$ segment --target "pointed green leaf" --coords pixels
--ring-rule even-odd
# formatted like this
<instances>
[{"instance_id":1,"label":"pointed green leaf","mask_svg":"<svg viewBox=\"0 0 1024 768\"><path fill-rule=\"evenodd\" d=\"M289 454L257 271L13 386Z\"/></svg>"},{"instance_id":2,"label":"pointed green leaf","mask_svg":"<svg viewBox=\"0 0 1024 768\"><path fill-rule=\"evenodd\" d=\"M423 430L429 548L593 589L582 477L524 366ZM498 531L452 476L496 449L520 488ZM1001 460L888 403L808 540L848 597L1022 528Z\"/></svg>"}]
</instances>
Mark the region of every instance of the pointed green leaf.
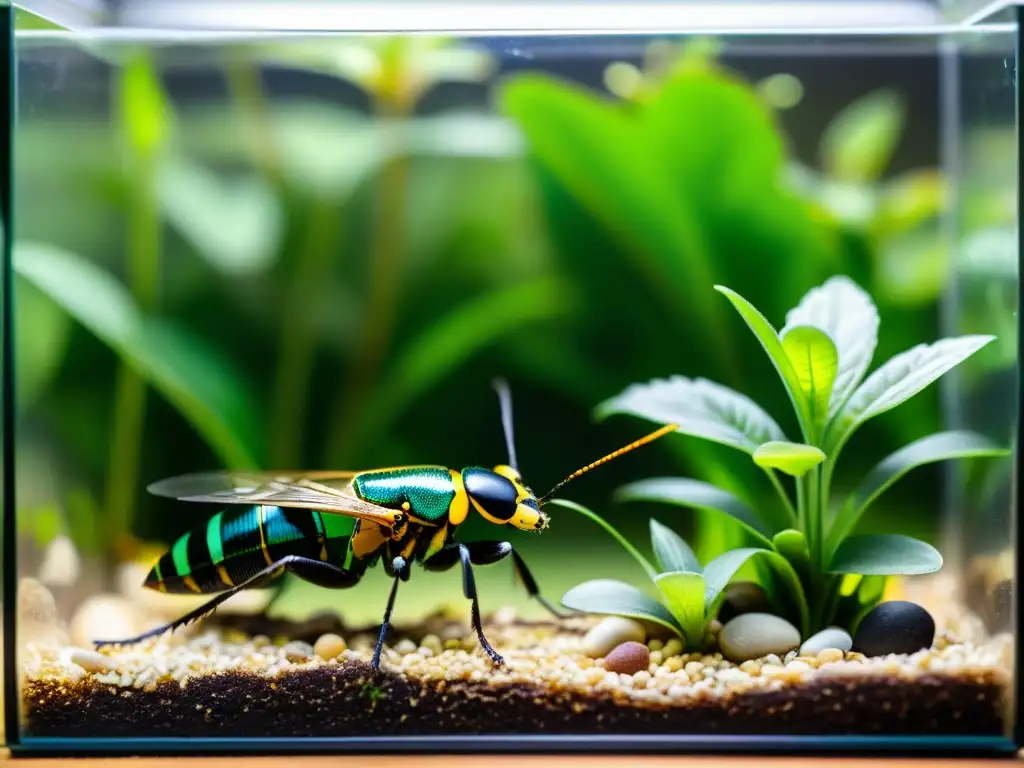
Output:
<instances>
[{"instance_id":1,"label":"pointed green leaf","mask_svg":"<svg viewBox=\"0 0 1024 768\"><path fill-rule=\"evenodd\" d=\"M682 629L668 610L654 598L628 584L610 579L599 579L585 582L572 588L564 594L560 602L565 607L591 614L608 615L615 615L651 621L666 627L681 635Z\"/></svg>"},{"instance_id":2,"label":"pointed green leaf","mask_svg":"<svg viewBox=\"0 0 1024 768\"><path fill-rule=\"evenodd\" d=\"M944 339L931 344L921 344L894 356L875 371L854 391L844 408L830 425L825 450L830 454L848 438L858 426L871 418L894 408L916 394L994 339L992 335L971 335Z\"/></svg>"},{"instance_id":3,"label":"pointed green leaf","mask_svg":"<svg viewBox=\"0 0 1024 768\"><path fill-rule=\"evenodd\" d=\"M915 468L931 463L960 458L1007 456L1009 452L982 435L968 431L947 431L926 436L907 445L886 457L867 474L848 502L837 515L830 528L826 551L833 552L853 529L870 504L899 479Z\"/></svg>"},{"instance_id":4,"label":"pointed green leaf","mask_svg":"<svg viewBox=\"0 0 1024 768\"><path fill-rule=\"evenodd\" d=\"M760 548L742 548L729 551L710 561L705 568L704 577L706 584L706 591L704 597L707 615L712 617L717 611L721 601L724 597L724 591L729 582L746 562L755 555L768 552Z\"/></svg>"},{"instance_id":5,"label":"pointed green leaf","mask_svg":"<svg viewBox=\"0 0 1024 768\"><path fill-rule=\"evenodd\" d=\"M835 345L838 356L838 366L829 403L829 418L838 412L866 374L876 348L879 322L877 310L869 295L855 283L845 276L835 276L808 292L794 309L787 314L783 335L794 326L811 325L827 333Z\"/></svg>"},{"instance_id":6,"label":"pointed green leaf","mask_svg":"<svg viewBox=\"0 0 1024 768\"><path fill-rule=\"evenodd\" d=\"M810 430L809 405L802 386L777 333L769 321L749 302L734 291L724 286L716 285L715 289L727 297L758 340L778 373L790 398L805 434L809 434Z\"/></svg>"},{"instance_id":7,"label":"pointed green leaf","mask_svg":"<svg viewBox=\"0 0 1024 768\"><path fill-rule=\"evenodd\" d=\"M754 453L753 458L756 464L763 468L777 469L794 477L801 477L808 471L825 460L826 456L822 451L813 445L776 441L761 445Z\"/></svg>"},{"instance_id":8,"label":"pointed green leaf","mask_svg":"<svg viewBox=\"0 0 1024 768\"><path fill-rule=\"evenodd\" d=\"M828 569L830 573L870 575L914 575L930 573L940 570L943 562L941 554L928 543L907 536L890 534L878 535L856 535L843 541L832 558Z\"/></svg>"},{"instance_id":9,"label":"pointed green leaf","mask_svg":"<svg viewBox=\"0 0 1024 768\"><path fill-rule=\"evenodd\" d=\"M137 53L125 63L121 73L120 94L122 118L129 146L136 154L144 157L152 155L166 142L173 114L159 78L148 55Z\"/></svg>"},{"instance_id":10,"label":"pointed green leaf","mask_svg":"<svg viewBox=\"0 0 1024 768\"><path fill-rule=\"evenodd\" d=\"M838 355L836 347L831 338L821 329L807 325L790 326L781 336L782 345L792 365L807 401L809 409L809 419L816 429L816 436L824 427L827 419L829 404L838 367Z\"/></svg>"},{"instance_id":11,"label":"pointed green leaf","mask_svg":"<svg viewBox=\"0 0 1024 768\"><path fill-rule=\"evenodd\" d=\"M868 94L847 106L829 125L822 140L822 162L827 173L839 180L861 182L875 181L886 168L891 159L902 131L905 107L898 93L888 89L882 89Z\"/></svg>"},{"instance_id":12,"label":"pointed green leaf","mask_svg":"<svg viewBox=\"0 0 1024 768\"><path fill-rule=\"evenodd\" d=\"M768 546L770 529L749 506L732 494L713 485L695 480L683 478L652 478L625 485L617 490L615 496L616 500L653 501L715 511L728 515Z\"/></svg>"},{"instance_id":13,"label":"pointed green leaf","mask_svg":"<svg viewBox=\"0 0 1024 768\"><path fill-rule=\"evenodd\" d=\"M669 528L652 518L650 522L652 545L657 563L661 572L676 572L683 571L693 573L699 573L703 570L701 564L694 552L685 541Z\"/></svg>"},{"instance_id":14,"label":"pointed green leaf","mask_svg":"<svg viewBox=\"0 0 1024 768\"><path fill-rule=\"evenodd\" d=\"M705 626L705 578L699 574L690 572L671 572L660 574L655 581L663 597L663 603L675 618L682 630L689 647L699 647L703 641Z\"/></svg>"},{"instance_id":15,"label":"pointed green leaf","mask_svg":"<svg viewBox=\"0 0 1024 768\"><path fill-rule=\"evenodd\" d=\"M618 395L603 402L595 410L595 416L600 419L612 414L629 414L661 424L679 423L678 432L729 446L751 453L764 441L785 439L782 429L763 409L747 397L728 388L707 380L675 376L631 385Z\"/></svg>"},{"instance_id":16,"label":"pointed green leaf","mask_svg":"<svg viewBox=\"0 0 1024 768\"><path fill-rule=\"evenodd\" d=\"M788 561L792 564L793 568L802 578L806 578L810 572L810 552L806 536L800 531L793 529L788 529L778 533L773 537L772 544L775 550Z\"/></svg>"},{"instance_id":17,"label":"pointed green leaf","mask_svg":"<svg viewBox=\"0 0 1024 768\"><path fill-rule=\"evenodd\" d=\"M15 248L14 267L18 274L29 280L115 352L179 411L203 437L225 465L231 468L250 469L257 467L260 451L257 413L252 395L244 383L215 351L168 322L146 318L137 308L128 292L108 273L74 254L44 244L20 243Z\"/></svg>"}]
</instances>

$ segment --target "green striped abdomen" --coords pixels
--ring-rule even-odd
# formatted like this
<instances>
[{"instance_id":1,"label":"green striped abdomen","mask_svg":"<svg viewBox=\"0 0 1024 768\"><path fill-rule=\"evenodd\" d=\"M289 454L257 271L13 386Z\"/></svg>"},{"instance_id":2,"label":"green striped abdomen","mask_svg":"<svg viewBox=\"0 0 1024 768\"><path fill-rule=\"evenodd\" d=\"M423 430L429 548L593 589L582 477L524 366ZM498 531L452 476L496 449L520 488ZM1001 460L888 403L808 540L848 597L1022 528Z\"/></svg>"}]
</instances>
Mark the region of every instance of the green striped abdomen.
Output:
<instances>
[{"instance_id":1,"label":"green striped abdomen","mask_svg":"<svg viewBox=\"0 0 1024 768\"><path fill-rule=\"evenodd\" d=\"M452 502L456 497L456 488L449 470L442 467L425 467L370 471L357 475L353 480L354 491L364 500L391 509L402 509L404 504L408 504L409 513L422 521L435 522L444 518L448 513Z\"/></svg>"},{"instance_id":2,"label":"green striped abdomen","mask_svg":"<svg viewBox=\"0 0 1024 768\"><path fill-rule=\"evenodd\" d=\"M310 510L281 508L273 506L256 505L219 512L205 524L180 537L166 554L162 556L146 578L145 586L170 593L210 593L222 591L245 581L286 555L295 555L323 561L327 556L327 537L321 513Z\"/></svg>"}]
</instances>

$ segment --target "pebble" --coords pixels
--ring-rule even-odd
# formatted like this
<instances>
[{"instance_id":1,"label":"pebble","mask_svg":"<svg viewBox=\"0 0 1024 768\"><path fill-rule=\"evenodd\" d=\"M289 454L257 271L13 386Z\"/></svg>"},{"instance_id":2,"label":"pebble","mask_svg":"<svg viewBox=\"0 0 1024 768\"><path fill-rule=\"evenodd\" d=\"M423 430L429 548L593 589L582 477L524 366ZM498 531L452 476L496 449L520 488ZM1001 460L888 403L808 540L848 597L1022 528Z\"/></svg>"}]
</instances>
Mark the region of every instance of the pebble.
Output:
<instances>
[{"instance_id":1,"label":"pebble","mask_svg":"<svg viewBox=\"0 0 1024 768\"><path fill-rule=\"evenodd\" d=\"M646 638L646 632L643 626L638 622L628 618L615 616L610 616L603 619L588 631L582 640L582 649L584 653L592 658L599 658L607 655L615 648L626 642L630 641L643 644ZM645 653L650 653L645 645Z\"/></svg>"},{"instance_id":2,"label":"pebble","mask_svg":"<svg viewBox=\"0 0 1024 768\"><path fill-rule=\"evenodd\" d=\"M781 654L796 648L800 642L800 632L787 621L774 615L763 613L745 613L729 621L722 629L718 636L718 641L722 654L731 661L738 662L759 658L772 653Z\"/></svg>"},{"instance_id":3,"label":"pebble","mask_svg":"<svg viewBox=\"0 0 1024 768\"><path fill-rule=\"evenodd\" d=\"M428 634L422 638L421 643L422 647L431 651L435 655L440 654L443 650L440 638L436 635L432 634Z\"/></svg>"},{"instance_id":4,"label":"pebble","mask_svg":"<svg viewBox=\"0 0 1024 768\"><path fill-rule=\"evenodd\" d=\"M76 547L68 536L60 534L53 538L47 546L38 572L39 578L43 583L53 586L69 586L74 584L79 577L81 570L81 559Z\"/></svg>"},{"instance_id":5,"label":"pebble","mask_svg":"<svg viewBox=\"0 0 1024 768\"><path fill-rule=\"evenodd\" d=\"M110 659L98 652L79 648L73 648L69 655L69 660L89 672L96 673L109 672L117 669L117 665Z\"/></svg>"},{"instance_id":6,"label":"pebble","mask_svg":"<svg viewBox=\"0 0 1024 768\"><path fill-rule=\"evenodd\" d=\"M815 656L827 649L837 649L845 653L852 648L853 641L848 632L838 627L829 627L815 634L806 640L800 647L799 652L801 656Z\"/></svg>"},{"instance_id":7,"label":"pebble","mask_svg":"<svg viewBox=\"0 0 1024 768\"><path fill-rule=\"evenodd\" d=\"M309 660L312 656L314 652L314 648L308 643L301 641L293 641L284 645L282 649L286 658L290 661L295 662L301 662Z\"/></svg>"},{"instance_id":8,"label":"pebble","mask_svg":"<svg viewBox=\"0 0 1024 768\"><path fill-rule=\"evenodd\" d=\"M604 659L604 668L610 672L628 675L632 675L648 669L650 651L646 645L637 641L628 641L618 645L608 653Z\"/></svg>"},{"instance_id":9,"label":"pebble","mask_svg":"<svg viewBox=\"0 0 1024 768\"><path fill-rule=\"evenodd\" d=\"M679 655L683 652L684 648L682 641L677 638L671 638L663 645L662 654L663 658L667 659L673 656Z\"/></svg>"},{"instance_id":10,"label":"pebble","mask_svg":"<svg viewBox=\"0 0 1024 768\"><path fill-rule=\"evenodd\" d=\"M319 657L325 660L337 658L346 648L346 644L343 638L336 634L329 633L320 636L317 640L313 647L314 653Z\"/></svg>"},{"instance_id":11,"label":"pebble","mask_svg":"<svg viewBox=\"0 0 1024 768\"><path fill-rule=\"evenodd\" d=\"M414 653L418 647L415 642L408 638L403 638L394 646L394 650L398 653L404 655Z\"/></svg>"},{"instance_id":12,"label":"pebble","mask_svg":"<svg viewBox=\"0 0 1024 768\"><path fill-rule=\"evenodd\" d=\"M718 613L718 620L724 624L739 615L747 613L764 612L767 606L767 597L763 588L754 582L744 581L739 581L728 584L725 590L725 594Z\"/></svg>"},{"instance_id":13,"label":"pebble","mask_svg":"<svg viewBox=\"0 0 1024 768\"><path fill-rule=\"evenodd\" d=\"M83 601L70 622L69 631L71 642L81 646L89 645L97 639L113 639L133 636L143 628L139 624L137 611L127 599L116 595L98 594Z\"/></svg>"},{"instance_id":14,"label":"pebble","mask_svg":"<svg viewBox=\"0 0 1024 768\"><path fill-rule=\"evenodd\" d=\"M889 601L881 603L864 616L857 629L853 642L853 648L866 656L882 656L890 654L910 654L932 646L934 641L936 628L934 619L923 607L908 601Z\"/></svg>"},{"instance_id":15,"label":"pebble","mask_svg":"<svg viewBox=\"0 0 1024 768\"><path fill-rule=\"evenodd\" d=\"M33 578L21 578L18 587L18 596L19 616L20 620L31 624L48 625L56 624L58 619L58 613L54 597L50 590L39 581Z\"/></svg>"}]
</instances>

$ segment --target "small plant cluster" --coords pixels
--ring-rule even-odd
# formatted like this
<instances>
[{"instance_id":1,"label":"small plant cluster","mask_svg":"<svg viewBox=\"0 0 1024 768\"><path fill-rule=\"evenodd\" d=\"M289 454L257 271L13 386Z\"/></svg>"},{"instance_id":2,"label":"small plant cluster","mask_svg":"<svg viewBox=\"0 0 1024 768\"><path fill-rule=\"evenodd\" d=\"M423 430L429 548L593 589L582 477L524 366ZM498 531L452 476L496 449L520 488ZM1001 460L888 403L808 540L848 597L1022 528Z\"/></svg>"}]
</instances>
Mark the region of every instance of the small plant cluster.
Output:
<instances>
[{"instance_id":1,"label":"small plant cluster","mask_svg":"<svg viewBox=\"0 0 1024 768\"><path fill-rule=\"evenodd\" d=\"M729 288L718 286L759 341L782 380L796 414L803 441L790 441L776 421L749 397L710 381L676 376L633 385L596 408L598 419L623 413L660 423L679 423L678 432L729 446L748 454L777 490L780 504L751 504L716 486L689 478L650 478L620 488L618 500L650 501L715 511L736 520L758 545L728 551L702 567L690 547L664 525L652 520L652 544L660 570L656 570L618 532L592 512L569 502L562 502L600 523L636 557L657 587L658 600L627 584L611 580L588 581L570 590L561 600L566 607L589 613L623 615L655 622L673 628L691 649L703 647L707 622L716 616L727 583L748 560L759 566L769 598L807 636L834 624L853 631L860 619L881 600L887 576L925 574L941 569L942 555L928 543L900 534L854 535L855 527L869 506L903 475L918 466L950 459L1006 455L1006 451L980 434L962 430L938 432L912 442L880 461L840 504L832 504L832 484L841 450L863 423L903 403L991 341L994 336L968 335L919 345L896 355L867 375L878 340L878 311L867 293L845 276L835 276L811 291L787 314L785 327L779 333L753 305ZM796 491L791 495L778 473L791 477Z\"/></svg>"}]
</instances>

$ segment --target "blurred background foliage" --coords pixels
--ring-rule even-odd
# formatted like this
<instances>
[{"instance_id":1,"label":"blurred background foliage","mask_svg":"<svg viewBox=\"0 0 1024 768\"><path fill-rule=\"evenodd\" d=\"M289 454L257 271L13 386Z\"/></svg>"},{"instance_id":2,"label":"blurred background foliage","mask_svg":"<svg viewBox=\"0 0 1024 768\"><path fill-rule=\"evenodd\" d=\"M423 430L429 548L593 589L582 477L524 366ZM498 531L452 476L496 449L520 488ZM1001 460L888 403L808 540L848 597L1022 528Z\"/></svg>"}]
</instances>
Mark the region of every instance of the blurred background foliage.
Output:
<instances>
[{"instance_id":1,"label":"blurred background foliage","mask_svg":"<svg viewBox=\"0 0 1024 768\"><path fill-rule=\"evenodd\" d=\"M970 256L963 260L948 227L952 180L940 173L933 100L908 103L908 94L937 82L936 64L875 69L837 97L814 56L744 55L742 45L710 40L619 40L588 50L558 39L466 41L426 37L283 40L267 43L145 45L38 33L21 36L15 194L19 517L23 572L36 566L55 537L68 537L86 560L77 593L112 588L114 568L204 521L213 510L149 497L144 485L167 475L217 467L358 468L418 462L491 465L505 460L492 375L505 375L513 388L520 459L527 480L538 492L644 429L626 418L595 426L589 409L632 382L676 373L713 379L752 396L791 429L788 402L767 361L711 286L725 283L757 305L778 328L802 294L834 273L848 274L875 297L883 326L876 362L948 331L999 333L960 384L999 393L1016 360L1016 258L1013 202L1016 180L989 141L1013 141L1012 122L972 148L1005 173L997 185L982 172L959 188ZM756 506L765 478L723 450L679 436L624 458L573 486L569 496L603 513L628 536L642 540L649 509L611 507L610 491L641 473L695 476L728 488ZM641 576L587 520L558 515L544 536L515 538L551 598L585 578ZM845 455L851 483L882 455L957 418L936 386L861 432ZM872 519L899 518L902 532L935 541L945 500L937 470L916 472L872 511ZM328 606L355 620L377 620L387 584L375 573L357 590L334 594L290 583L274 611L300 616ZM705 560L744 539L726 520L683 512L672 523ZM404 589L396 614L410 617L448 598L461 607L456 577L421 576ZM527 605L500 565L479 575L486 611L508 602ZM961 260L977 283L951 326L942 307L960 288ZM1006 440L1005 412L995 408L989 432ZM464 528L466 538L495 535L475 519Z\"/></svg>"}]
</instances>

